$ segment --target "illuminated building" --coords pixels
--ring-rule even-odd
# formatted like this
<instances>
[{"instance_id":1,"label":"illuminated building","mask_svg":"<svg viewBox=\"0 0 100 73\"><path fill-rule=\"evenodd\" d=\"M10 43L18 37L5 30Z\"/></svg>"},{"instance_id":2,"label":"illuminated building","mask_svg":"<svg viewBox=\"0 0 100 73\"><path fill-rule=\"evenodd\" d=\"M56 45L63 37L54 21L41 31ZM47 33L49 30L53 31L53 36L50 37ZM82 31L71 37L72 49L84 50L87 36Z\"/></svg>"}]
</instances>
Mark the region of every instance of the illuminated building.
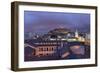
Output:
<instances>
[{"instance_id":1,"label":"illuminated building","mask_svg":"<svg viewBox=\"0 0 100 73\"><path fill-rule=\"evenodd\" d=\"M34 40L31 41L31 42L30 41L28 41L30 43L26 44L24 46L26 48L26 47L29 47L33 49L33 51L32 54L33 56L38 56L39 58L40 56L52 56L53 54L56 53L57 48L59 48L61 46L60 41L57 42L57 41L43 41L43 40L38 42L34 42ZM32 41L33 41L33 42ZM31 42L32 42L32 43ZM34 43L33 43L34 42Z\"/></svg>"},{"instance_id":2,"label":"illuminated building","mask_svg":"<svg viewBox=\"0 0 100 73\"><path fill-rule=\"evenodd\" d=\"M24 45L25 48L30 47L32 49L33 49L31 53L30 53L27 55L32 54L30 55L38 57L45 56L53 56L57 51L57 50L61 49L62 50L67 48L67 43L70 42L84 42L85 41L84 37L80 36L78 30L74 31L76 32L72 32L68 29L64 28L58 28L50 31L46 34L45 34L42 36L41 37L39 36L35 39L33 39L25 41L25 47ZM67 53L62 56L63 57L65 56L69 53L64 52Z\"/></svg>"}]
</instances>

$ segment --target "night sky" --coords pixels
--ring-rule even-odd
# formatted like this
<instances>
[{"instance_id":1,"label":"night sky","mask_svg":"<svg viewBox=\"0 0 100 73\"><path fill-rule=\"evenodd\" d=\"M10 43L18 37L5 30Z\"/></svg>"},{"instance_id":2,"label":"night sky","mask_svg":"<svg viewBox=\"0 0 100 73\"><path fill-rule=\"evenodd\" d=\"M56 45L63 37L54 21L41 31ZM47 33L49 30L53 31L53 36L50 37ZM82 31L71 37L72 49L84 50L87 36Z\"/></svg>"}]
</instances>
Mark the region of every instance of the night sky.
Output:
<instances>
[{"instance_id":1,"label":"night sky","mask_svg":"<svg viewBox=\"0 0 100 73\"><path fill-rule=\"evenodd\" d=\"M24 32L27 33L25 32L30 32L40 34L44 34L53 29L58 28L67 28L73 30L71 31L75 31L76 29L80 32L84 32L89 33L90 31L90 14L80 13L68 13L54 12L49 12L35 11L24 11Z\"/></svg>"}]
</instances>

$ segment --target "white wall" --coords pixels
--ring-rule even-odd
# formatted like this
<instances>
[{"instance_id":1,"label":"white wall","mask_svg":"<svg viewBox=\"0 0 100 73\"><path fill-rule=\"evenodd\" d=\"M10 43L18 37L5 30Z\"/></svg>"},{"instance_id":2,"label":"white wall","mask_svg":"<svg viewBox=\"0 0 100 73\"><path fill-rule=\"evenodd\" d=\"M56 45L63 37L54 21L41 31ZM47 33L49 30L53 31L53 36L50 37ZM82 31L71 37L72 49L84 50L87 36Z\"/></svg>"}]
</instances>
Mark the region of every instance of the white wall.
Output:
<instances>
[{"instance_id":1,"label":"white wall","mask_svg":"<svg viewBox=\"0 0 100 73\"><path fill-rule=\"evenodd\" d=\"M13 71L10 70L10 59L11 59L10 54L11 54L11 46L10 45L11 45L11 38L10 38L11 36L10 35L11 35L11 32L10 31L11 31L11 12L10 12L10 8L11 8L10 4L12 1L15 1L15 0L0 0L0 73L14 73ZM99 73L100 72L100 66L97 67L87 67L87 68L70 68L70 69L40 70L40 71L26 71L25 73L33 73L34 72L34 73L42 73L43 72L43 73L59 73L62 72L62 73L87 73L88 72L88 73ZM19 0L20 1L46 2L46 3L63 3L63 4L77 4L77 5L80 5L81 4L81 5L94 5L94 6L98 6L99 7L99 10L98 10L99 12L98 13L100 13L100 6L99 3L100 3L100 0ZM98 14L98 20L100 18L100 14ZM98 25L98 27L99 28L98 31L100 31L100 25ZM100 48L100 45L98 49L98 51L100 51L100 49L99 48ZM100 37L100 33L98 33L99 35L98 37ZM100 38L98 39L100 44ZM98 52L99 54L98 55L100 55L100 53ZM100 61L100 58L99 58L99 61ZM99 65L100 65L100 62L99 62ZM100 23L99 21L98 24ZM16 0L17 2L18 0ZM23 71L22 73L24 73Z\"/></svg>"}]
</instances>

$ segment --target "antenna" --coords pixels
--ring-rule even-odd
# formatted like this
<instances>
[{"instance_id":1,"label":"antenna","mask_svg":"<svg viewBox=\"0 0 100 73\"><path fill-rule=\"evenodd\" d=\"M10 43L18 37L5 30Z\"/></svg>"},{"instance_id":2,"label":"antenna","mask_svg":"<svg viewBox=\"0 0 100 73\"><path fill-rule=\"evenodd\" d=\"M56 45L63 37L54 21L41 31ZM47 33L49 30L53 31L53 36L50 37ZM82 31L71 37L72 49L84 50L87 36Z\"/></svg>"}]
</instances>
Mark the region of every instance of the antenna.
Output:
<instances>
[{"instance_id":1,"label":"antenna","mask_svg":"<svg viewBox=\"0 0 100 73\"><path fill-rule=\"evenodd\" d=\"M77 24L75 24L75 28L77 32Z\"/></svg>"}]
</instances>

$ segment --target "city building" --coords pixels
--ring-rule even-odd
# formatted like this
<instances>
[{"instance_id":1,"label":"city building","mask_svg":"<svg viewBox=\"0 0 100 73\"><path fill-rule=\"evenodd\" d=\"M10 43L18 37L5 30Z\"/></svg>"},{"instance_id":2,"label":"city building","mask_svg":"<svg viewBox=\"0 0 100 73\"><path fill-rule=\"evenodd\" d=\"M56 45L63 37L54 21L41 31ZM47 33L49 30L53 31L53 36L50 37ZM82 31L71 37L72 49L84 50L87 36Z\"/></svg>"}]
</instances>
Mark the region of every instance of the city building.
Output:
<instances>
[{"instance_id":1,"label":"city building","mask_svg":"<svg viewBox=\"0 0 100 73\"><path fill-rule=\"evenodd\" d=\"M59 28L52 30L48 32L49 33L42 35L44 36L39 36L35 35L38 36L34 39L29 40L25 40L25 47L24 45L26 51L27 49L26 50L27 46L29 50L29 46L31 50L32 49L33 49L31 53L29 53L27 54L30 55L31 54L31 56L35 56L39 57L44 56L52 56L56 54L57 52L58 54L58 50L62 51L62 50L67 48L68 41L69 42L84 42L85 40L85 38L79 35L79 33L77 29L75 32L73 32L65 28Z\"/></svg>"},{"instance_id":2,"label":"city building","mask_svg":"<svg viewBox=\"0 0 100 73\"><path fill-rule=\"evenodd\" d=\"M82 33L79 34L78 30L77 30L74 32L71 31L71 30L64 28L59 28L52 30L48 32L48 33L43 36L42 36L44 40L52 40L50 41L55 40L59 40L63 41L64 40L70 42L77 41L84 42L85 40L85 38L84 37L80 35Z\"/></svg>"},{"instance_id":3,"label":"city building","mask_svg":"<svg viewBox=\"0 0 100 73\"><path fill-rule=\"evenodd\" d=\"M50 56L50 55L53 55L54 53L56 53L57 48L59 48L61 45L60 45L60 41L57 42L57 41L44 41L44 40L38 42L34 42L34 40L31 41L32 42L28 41L27 43L26 42L24 46L26 48L29 47L33 49L33 52L31 53L33 56L37 56L40 57L40 56ZM28 48L28 49L30 49ZM33 41L33 42L32 41ZM34 43L33 42L34 42ZM29 54L30 54L30 53Z\"/></svg>"}]
</instances>

